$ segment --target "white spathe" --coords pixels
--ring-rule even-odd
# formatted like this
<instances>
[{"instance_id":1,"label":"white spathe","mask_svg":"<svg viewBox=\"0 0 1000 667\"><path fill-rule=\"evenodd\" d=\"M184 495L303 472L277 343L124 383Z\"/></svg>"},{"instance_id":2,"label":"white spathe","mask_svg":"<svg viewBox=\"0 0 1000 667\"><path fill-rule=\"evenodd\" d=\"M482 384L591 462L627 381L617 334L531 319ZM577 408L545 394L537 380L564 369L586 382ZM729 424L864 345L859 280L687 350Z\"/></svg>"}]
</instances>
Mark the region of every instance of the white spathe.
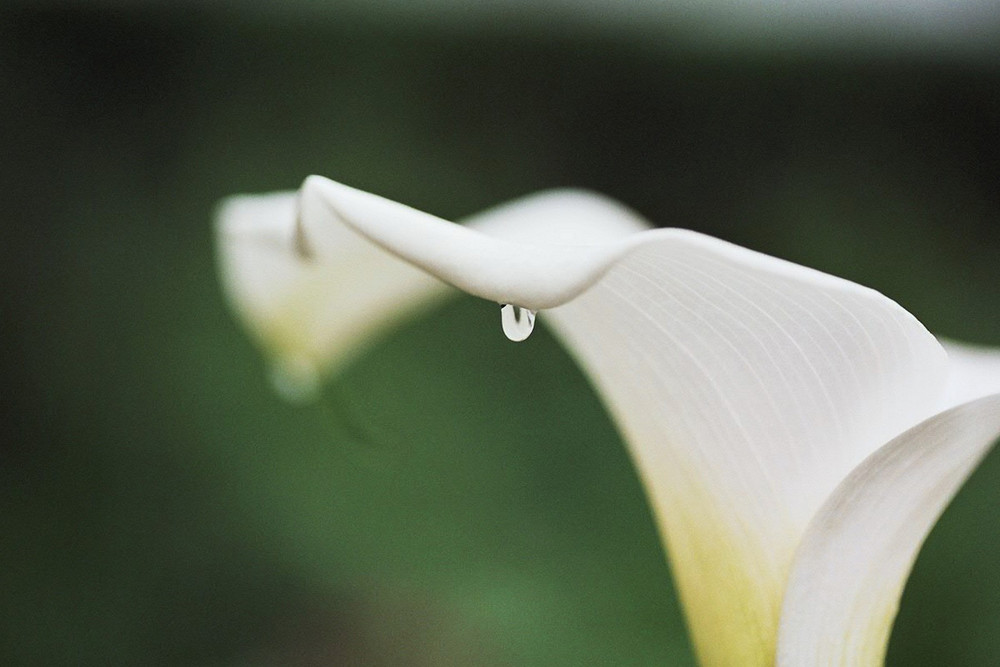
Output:
<instances>
[{"instance_id":1,"label":"white spathe","mask_svg":"<svg viewBox=\"0 0 1000 667\"><path fill-rule=\"evenodd\" d=\"M393 257L343 224L328 224L331 215L325 200L314 187L307 187L300 196L291 192L228 197L217 211L218 253L224 288L237 313L273 361L280 385L295 393L310 391L324 374L348 360L376 337L377 333L448 294L448 287L435 277ZM544 231L549 244L568 244L583 237L591 243L601 243L644 229L648 224L616 202L594 194L571 190L558 190L537 195L487 211L467 221L467 227L485 231L496 230L512 243L526 241L537 235L537 220L550 220ZM384 202L391 219L435 219L401 205ZM315 176L308 181L320 188L339 186ZM355 191L340 186L349 195Z\"/></svg>"},{"instance_id":2,"label":"white spathe","mask_svg":"<svg viewBox=\"0 0 1000 667\"><path fill-rule=\"evenodd\" d=\"M330 370L376 330L444 292L427 273L483 298L538 310L589 375L628 442L667 547L699 658L706 665L880 664L902 587L922 541L952 496L1000 431L1000 354L949 344L951 354L904 309L871 289L686 230L651 230L631 212L601 197L573 191L537 195L481 215L464 227L313 175L299 192L299 216L290 195L230 199L219 216L223 278L240 314L283 367Z\"/></svg>"}]
</instances>

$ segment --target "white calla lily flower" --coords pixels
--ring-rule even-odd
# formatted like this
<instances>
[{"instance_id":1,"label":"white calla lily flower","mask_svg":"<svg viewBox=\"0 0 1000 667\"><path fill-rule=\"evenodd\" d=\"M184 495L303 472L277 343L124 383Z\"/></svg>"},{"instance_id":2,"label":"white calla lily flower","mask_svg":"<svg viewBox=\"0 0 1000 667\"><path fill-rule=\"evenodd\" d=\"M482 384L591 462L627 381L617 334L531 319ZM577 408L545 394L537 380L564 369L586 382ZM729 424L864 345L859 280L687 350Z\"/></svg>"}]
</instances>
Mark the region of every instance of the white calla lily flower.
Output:
<instances>
[{"instance_id":1,"label":"white calla lily flower","mask_svg":"<svg viewBox=\"0 0 1000 667\"><path fill-rule=\"evenodd\" d=\"M901 306L871 289L687 230L653 229L627 209L596 195L569 190L537 195L483 214L461 226L314 175L295 196L287 194L231 198L219 211L222 276L237 311L276 361L305 385L335 368L374 333L448 293L445 282L477 296L540 313L588 374L623 434L650 499L672 566L698 657L704 665L879 665L882 661L902 589L921 544L951 498L1000 434L1000 352L940 343Z\"/></svg>"}]
</instances>

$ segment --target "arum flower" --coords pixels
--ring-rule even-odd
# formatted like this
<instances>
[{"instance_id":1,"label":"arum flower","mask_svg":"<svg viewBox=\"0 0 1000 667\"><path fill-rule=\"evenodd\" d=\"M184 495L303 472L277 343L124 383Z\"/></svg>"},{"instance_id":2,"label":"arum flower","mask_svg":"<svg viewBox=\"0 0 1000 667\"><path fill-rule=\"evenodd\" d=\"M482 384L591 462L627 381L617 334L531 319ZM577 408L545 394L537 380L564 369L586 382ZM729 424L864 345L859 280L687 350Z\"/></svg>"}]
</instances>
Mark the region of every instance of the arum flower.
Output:
<instances>
[{"instance_id":1,"label":"arum flower","mask_svg":"<svg viewBox=\"0 0 1000 667\"><path fill-rule=\"evenodd\" d=\"M874 290L693 232L676 229L652 229L636 215L603 197L571 190L536 195L477 216L464 227L314 175L297 193L230 198L219 211L220 257L225 286L238 313L293 386L306 387L337 367L377 332L450 292L445 283L506 306L507 327L515 338L526 335L532 311L559 337L589 376L624 436L656 516L699 660L704 665L881 665L902 589L922 542L951 498L1000 434L1000 353L940 342L899 305Z\"/></svg>"}]
</instances>

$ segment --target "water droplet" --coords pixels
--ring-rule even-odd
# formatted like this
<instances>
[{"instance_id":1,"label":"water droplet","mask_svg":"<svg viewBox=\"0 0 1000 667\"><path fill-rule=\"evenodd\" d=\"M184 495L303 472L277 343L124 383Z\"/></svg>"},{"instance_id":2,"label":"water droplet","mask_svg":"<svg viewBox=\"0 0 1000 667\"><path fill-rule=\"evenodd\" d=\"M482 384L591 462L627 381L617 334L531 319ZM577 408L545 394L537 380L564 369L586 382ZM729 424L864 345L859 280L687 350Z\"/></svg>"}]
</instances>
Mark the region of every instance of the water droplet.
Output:
<instances>
[{"instance_id":1,"label":"water droplet","mask_svg":"<svg viewBox=\"0 0 1000 667\"><path fill-rule=\"evenodd\" d=\"M503 304L501 312L501 318L503 331L509 340L516 342L524 341L531 333L534 326L535 316L535 312L526 308L509 304Z\"/></svg>"},{"instance_id":2,"label":"water droplet","mask_svg":"<svg viewBox=\"0 0 1000 667\"><path fill-rule=\"evenodd\" d=\"M271 369L270 376L272 387L282 398L291 403L305 403L316 399L320 393L321 379L316 367L309 361L304 359L285 359L274 363Z\"/></svg>"}]
</instances>

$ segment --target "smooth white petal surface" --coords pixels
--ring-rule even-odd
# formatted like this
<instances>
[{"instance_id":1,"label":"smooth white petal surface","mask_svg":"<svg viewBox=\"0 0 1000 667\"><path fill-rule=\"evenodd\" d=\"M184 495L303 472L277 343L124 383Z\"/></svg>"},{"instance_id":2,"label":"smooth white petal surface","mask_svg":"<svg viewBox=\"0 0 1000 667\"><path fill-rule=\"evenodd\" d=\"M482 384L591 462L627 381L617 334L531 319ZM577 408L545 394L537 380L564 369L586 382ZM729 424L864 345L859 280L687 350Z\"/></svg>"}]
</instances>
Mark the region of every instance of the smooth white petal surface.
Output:
<instances>
[{"instance_id":1,"label":"smooth white petal surface","mask_svg":"<svg viewBox=\"0 0 1000 667\"><path fill-rule=\"evenodd\" d=\"M514 243L548 246L578 246L607 244L650 228L650 223L630 209L611 199L592 192L572 189L557 189L530 195L487 210L465 220L465 226L493 237Z\"/></svg>"},{"instance_id":2,"label":"smooth white petal surface","mask_svg":"<svg viewBox=\"0 0 1000 667\"><path fill-rule=\"evenodd\" d=\"M796 557L785 598L780 632L778 664L790 667L805 665L849 665L861 667L881 665L902 590L920 546L945 507L1000 434L1000 393L952 408L912 428L871 455L842 482L811 523Z\"/></svg>"},{"instance_id":3,"label":"smooth white petal surface","mask_svg":"<svg viewBox=\"0 0 1000 667\"><path fill-rule=\"evenodd\" d=\"M989 347L972 345L945 340L942 343L949 357L949 376L942 408L951 407L987 395L1000 392L1000 349Z\"/></svg>"},{"instance_id":4,"label":"smooth white petal surface","mask_svg":"<svg viewBox=\"0 0 1000 667\"><path fill-rule=\"evenodd\" d=\"M600 245L502 242L388 201L313 176L303 190L325 206L325 215L305 221L305 231L337 221L347 224L399 256L480 297L535 308L552 307L539 318L552 324L593 380L626 437L649 494L668 547L700 658L704 664L765 665L774 661L781 600L795 550L809 520L848 472L886 441L932 414L941 402L947 371L946 353L911 315L882 295L851 283L684 230L652 230Z\"/></svg>"},{"instance_id":5,"label":"smooth white petal surface","mask_svg":"<svg viewBox=\"0 0 1000 667\"><path fill-rule=\"evenodd\" d=\"M330 372L388 327L453 292L435 278L385 252L329 215L326 206L305 189L300 203L298 193L284 192L265 195L229 197L219 208L217 224L220 271L228 297L242 319L274 361L280 384L288 393L309 392L324 373ZM560 190L527 197L470 218L467 224L489 234L494 231L507 239L544 238L550 243L585 240L590 243L604 242L649 226L646 222L624 207L601 196L580 191ZM302 208L303 227L297 228L299 202Z\"/></svg>"},{"instance_id":6,"label":"smooth white petal surface","mask_svg":"<svg viewBox=\"0 0 1000 667\"><path fill-rule=\"evenodd\" d=\"M627 438L663 531L702 664L765 665L773 661L782 595L791 561L805 526L833 488L854 466L892 436L924 418L937 404L945 372L944 354L931 336L905 311L875 292L697 235L668 231L648 234L609 269L603 279L573 302L546 314L594 380Z\"/></svg>"}]
</instances>

